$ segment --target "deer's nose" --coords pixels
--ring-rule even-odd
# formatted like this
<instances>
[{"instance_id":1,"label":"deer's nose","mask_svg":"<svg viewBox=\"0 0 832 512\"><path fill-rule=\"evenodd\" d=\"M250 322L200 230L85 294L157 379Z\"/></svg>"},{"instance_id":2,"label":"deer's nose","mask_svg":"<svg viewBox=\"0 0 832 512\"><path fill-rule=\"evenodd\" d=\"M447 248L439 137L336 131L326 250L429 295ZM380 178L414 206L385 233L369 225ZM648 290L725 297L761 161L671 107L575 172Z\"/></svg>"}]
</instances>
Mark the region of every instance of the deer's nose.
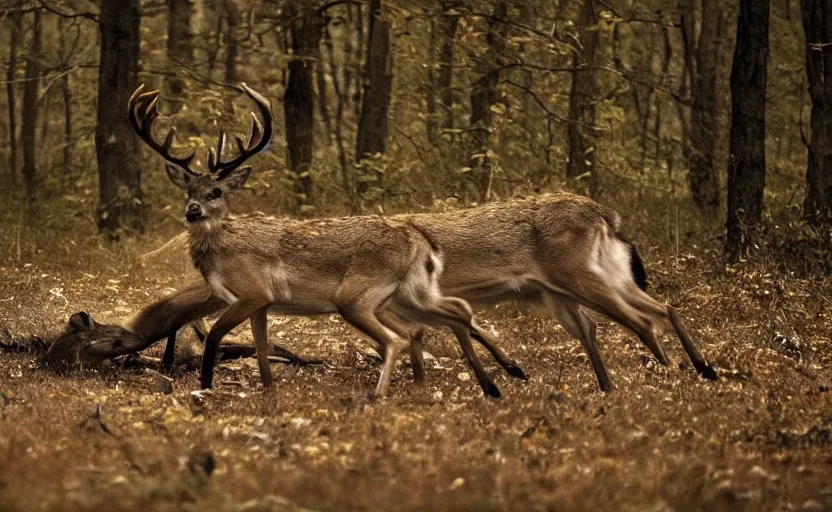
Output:
<instances>
[{"instance_id":1,"label":"deer's nose","mask_svg":"<svg viewBox=\"0 0 832 512\"><path fill-rule=\"evenodd\" d=\"M194 222L198 220L202 217L202 210L201 206L197 203L188 203L185 214L186 220L189 222Z\"/></svg>"}]
</instances>

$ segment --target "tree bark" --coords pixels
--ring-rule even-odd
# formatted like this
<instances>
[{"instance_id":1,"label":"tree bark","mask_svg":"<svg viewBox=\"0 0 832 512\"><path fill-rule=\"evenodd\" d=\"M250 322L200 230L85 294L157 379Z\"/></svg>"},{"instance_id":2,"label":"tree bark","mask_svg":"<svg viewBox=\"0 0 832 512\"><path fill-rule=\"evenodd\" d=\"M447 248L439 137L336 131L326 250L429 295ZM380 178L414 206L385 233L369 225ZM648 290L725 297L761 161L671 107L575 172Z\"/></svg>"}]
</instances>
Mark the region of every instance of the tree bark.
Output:
<instances>
[{"instance_id":1,"label":"tree bark","mask_svg":"<svg viewBox=\"0 0 832 512\"><path fill-rule=\"evenodd\" d=\"M431 67L429 76L428 107L428 113L432 124L428 126L428 137L434 145L438 140L436 127L446 130L453 129L454 125L453 106L454 100L452 85L455 47L455 39L460 15L456 11L456 2L446 2L442 3L442 11L438 20L433 23L433 37L434 41L431 46L431 51L436 53L436 63L431 58ZM438 106L436 102L437 95L439 100Z\"/></svg>"},{"instance_id":2,"label":"tree bark","mask_svg":"<svg viewBox=\"0 0 832 512\"><path fill-rule=\"evenodd\" d=\"M303 211L304 207L313 204L314 185L310 172L313 159L315 110L314 69L314 60L318 56L324 21L323 17L315 8L289 15L293 20L290 28L291 44L293 55L288 67L288 80L284 97L284 115L289 169L294 173L294 190L298 211Z\"/></svg>"},{"instance_id":3,"label":"tree bark","mask_svg":"<svg viewBox=\"0 0 832 512\"><path fill-rule=\"evenodd\" d=\"M173 114L180 111L184 103L183 93L185 89L184 82L181 71L184 67L191 65L194 59L193 34L191 23L193 12L193 0L167 0L169 13L167 30L168 34L167 45L168 73L165 79L165 95L169 102Z\"/></svg>"},{"instance_id":4,"label":"tree bark","mask_svg":"<svg viewBox=\"0 0 832 512\"><path fill-rule=\"evenodd\" d=\"M324 125L327 143L332 140L333 132L329 108L328 89L326 78L326 69L323 63L323 56L319 46L317 52L315 70L317 86L317 96L318 110ZM330 71L333 77L337 72L337 68Z\"/></svg>"},{"instance_id":5,"label":"tree bark","mask_svg":"<svg viewBox=\"0 0 832 512\"><path fill-rule=\"evenodd\" d=\"M30 45L26 61L25 79L23 95L22 122L21 132L23 159L23 175L29 208L35 208L36 167L37 139L36 132L38 116L38 97L41 69L40 65L41 35L41 13L39 9L33 12L33 25Z\"/></svg>"},{"instance_id":6,"label":"tree bark","mask_svg":"<svg viewBox=\"0 0 832 512\"><path fill-rule=\"evenodd\" d=\"M429 21L429 36L427 52L427 77L425 91L426 110L425 127L427 140L432 145L437 145L439 141L438 137L437 98L436 84L437 80L436 76L438 63L436 62L437 30L437 23L432 16Z\"/></svg>"},{"instance_id":7,"label":"tree bark","mask_svg":"<svg viewBox=\"0 0 832 512\"><path fill-rule=\"evenodd\" d=\"M362 9L362 5L359 3L355 5L355 23L356 35L355 58L355 69L359 69L361 66L365 57L364 44L364 21ZM354 90L352 98L353 106L353 112L356 119L360 119L360 114L362 102L362 85L360 82L360 78L356 78ZM345 86L344 94L349 94L349 87ZM345 73L345 84L351 81ZM362 75L359 72L359 77ZM349 71L352 73L352 69Z\"/></svg>"},{"instance_id":8,"label":"tree bark","mask_svg":"<svg viewBox=\"0 0 832 512\"><path fill-rule=\"evenodd\" d=\"M223 33L222 29L224 24L225 12L225 8L219 5L220 0L204 0L204 17L203 26L211 26L215 27L204 31L203 39L206 53L207 67L207 71L206 75L209 80L213 78L214 70L216 68L218 55L220 50Z\"/></svg>"},{"instance_id":9,"label":"tree bark","mask_svg":"<svg viewBox=\"0 0 832 512\"><path fill-rule=\"evenodd\" d=\"M10 152L8 166L9 182L12 189L16 188L18 153L17 135L16 96L16 86L15 82L17 67L17 57L18 49L20 44L22 17L20 13L23 4L22 0L18 0L15 11L11 17L11 29L9 33L9 60L6 77L7 81L7 90L9 129L9 138Z\"/></svg>"},{"instance_id":10,"label":"tree bark","mask_svg":"<svg viewBox=\"0 0 832 512\"><path fill-rule=\"evenodd\" d=\"M801 4L806 46L805 57L811 107L811 137L808 148L808 164L806 178L806 192L804 206L804 213L808 221L817 226L832 227L832 0L802 0Z\"/></svg>"},{"instance_id":11,"label":"tree bark","mask_svg":"<svg viewBox=\"0 0 832 512\"><path fill-rule=\"evenodd\" d=\"M72 165L73 151L72 136L73 138L73 123L71 101L70 73L65 73L61 80L61 89L64 112L64 136L63 159L62 165L64 174L67 174L70 170ZM67 42L67 38L65 21L62 17L58 19L59 43L59 55L62 67L68 69L71 57Z\"/></svg>"},{"instance_id":12,"label":"tree bark","mask_svg":"<svg viewBox=\"0 0 832 512\"><path fill-rule=\"evenodd\" d=\"M595 8L594 0L584 0L578 24L581 34L582 51L575 51L573 58L573 68L569 104L569 124L567 132L568 148L567 179L575 185L578 178L589 174L591 196L597 196L596 149L595 125L596 119L596 88L595 65L597 50L599 43L599 34L597 29L598 19Z\"/></svg>"},{"instance_id":13,"label":"tree bark","mask_svg":"<svg viewBox=\"0 0 832 512\"><path fill-rule=\"evenodd\" d=\"M720 203L718 176L716 165L717 133L718 123L717 78L718 57L720 44L719 25L722 14L719 0L702 0L702 16L700 33L695 49L695 70L692 79L691 137L689 181L691 195L696 206L704 213L710 216L716 216Z\"/></svg>"},{"instance_id":14,"label":"tree bark","mask_svg":"<svg viewBox=\"0 0 832 512\"><path fill-rule=\"evenodd\" d=\"M359 119L355 158L359 162L378 153L386 153L388 131L388 110L390 102L392 81L392 58L390 28L389 23L382 17L381 0L370 0L369 9L369 25L366 63L363 80L362 104ZM377 173L373 180L359 183L359 194L365 193L372 184L383 189L383 174Z\"/></svg>"},{"instance_id":15,"label":"tree bark","mask_svg":"<svg viewBox=\"0 0 832 512\"><path fill-rule=\"evenodd\" d=\"M236 85L237 79L237 71L236 64L238 53L237 29L241 21L239 10L233 0L224 0L224 6L226 25L226 35L225 39L226 45L224 82L228 85ZM224 115L228 118L233 118L235 114L234 104L230 96L226 96L224 104Z\"/></svg>"},{"instance_id":16,"label":"tree bark","mask_svg":"<svg viewBox=\"0 0 832 512\"><path fill-rule=\"evenodd\" d=\"M332 72L333 88L337 102L334 118L334 134L342 177L342 187L350 203L351 213L356 214L360 212L360 206L356 194L356 183L354 171L354 166L350 166L348 163L343 134L343 116L349 89L346 85L342 86L337 72ZM336 70L338 66L336 62L332 38L327 29L327 33L324 42L329 64L331 70ZM346 83L346 72L344 78Z\"/></svg>"},{"instance_id":17,"label":"tree bark","mask_svg":"<svg viewBox=\"0 0 832 512\"><path fill-rule=\"evenodd\" d=\"M100 42L100 59L97 122L95 139L99 173L99 187L98 226L101 232L115 238L123 227L143 231L144 211L137 141L133 132L121 113L125 111L128 101L138 82L138 68L140 33L139 0L102 0L99 18Z\"/></svg>"},{"instance_id":18,"label":"tree bark","mask_svg":"<svg viewBox=\"0 0 832 512\"><path fill-rule=\"evenodd\" d=\"M737 27L737 36L730 82L732 101L732 118L729 141L728 196L726 251L730 261L737 261L753 243L754 233L761 220L766 169L765 140L765 109L769 39L769 19L770 5L768 0L740 0Z\"/></svg>"},{"instance_id":19,"label":"tree bark","mask_svg":"<svg viewBox=\"0 0 832 512\"><path fill-rule=\"evenodd\" d=\"M496 104L498 97L497 87L499 83L500 73L498 61L505 48L508 25L506 18L508 9L506 1L499 1L494 9L489 20L486 41L488 49L478 63L479 77L472 87L470 95L471 109L470 123L471 143L471 157L469 163L470 171L476 191L476 201L486 202L490 193L493 169L489 154L489 140L492 124L492 107Z\"/></svg>"}]
</instances>

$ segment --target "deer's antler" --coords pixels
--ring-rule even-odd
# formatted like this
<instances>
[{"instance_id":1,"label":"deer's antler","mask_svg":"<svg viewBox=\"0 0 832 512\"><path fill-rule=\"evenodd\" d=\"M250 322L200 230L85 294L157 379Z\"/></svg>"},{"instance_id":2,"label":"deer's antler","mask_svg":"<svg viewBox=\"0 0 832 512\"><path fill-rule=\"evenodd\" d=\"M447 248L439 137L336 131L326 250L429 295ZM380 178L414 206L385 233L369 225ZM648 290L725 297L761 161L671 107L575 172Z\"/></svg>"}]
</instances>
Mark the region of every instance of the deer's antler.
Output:
<instances>
[{"instance_id":1,"label":"deer's antler","mask_svg":"<svg viewBox=\"0 0 832 512\"><path fill-rule=\"evenodd\" d=\"M250 136L247 142L239 137L234 137L241 155L229 161L222 161L222 154L226 140L225 132L220 129L216 151L209 149L208 162L208 169L218 180L222 180L252 156L265 148L269 143L272 133L272 118L269 100L243 83L242 87L244 91L255 103L263 120L262 124L252 111L253 122Z\"/></svg>"},{"instance_id":2,"label":"deer's antler","mask_svg":"<svg viewBox=\"0 0 832 512\"><path fill-rule=\"evenodd\" d=\"M195 155L194 151L183 157L176 157L170 152L176 133L175 127L170 129L163 143L156 142L153 137L153 123L159 115L157 105L160 91L156 90L145 92L143 83L133 93L128 103L128 117L130 124L144 142L167 161L180 167L193 177L200 174L189 167Z\"/></svg>"}]
</instances>

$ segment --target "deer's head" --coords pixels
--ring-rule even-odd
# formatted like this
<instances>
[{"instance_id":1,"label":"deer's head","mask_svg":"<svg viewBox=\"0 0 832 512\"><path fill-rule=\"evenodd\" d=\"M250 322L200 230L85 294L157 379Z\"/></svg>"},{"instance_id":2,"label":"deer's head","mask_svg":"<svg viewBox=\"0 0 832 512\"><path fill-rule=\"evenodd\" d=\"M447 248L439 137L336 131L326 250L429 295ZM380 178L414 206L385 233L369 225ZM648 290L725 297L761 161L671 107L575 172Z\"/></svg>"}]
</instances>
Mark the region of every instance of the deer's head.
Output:
<instances>
[{"instance_id":1,"label":"deer's head","mask_svg":"<svg viewBox=\"0 0 832 512\"><path fill-rule=\"evenodd\" d=\"M143 92L143 84L134 92L128 104L128 118L133 128L144 142L165 159L167 173L172 182L187 193L188 197L185 212L185 219L192 224L224 218L228 211L227 192L242 187L250 175L251 167L240 167L246 160L266 147L272 135L272 120L269 100L242 83L243 91L255 102L263 119L262 123L254 113L251 133L247 142L239 137L235 138L240 155L228 161L223 161L223 153L227 140L224 130L220 130L216 150L209 149L207 174L190 168L196 153L192 152L182 157L173 156L170 151L175 137L175 129L171 128L161 144L153 138L153 124L158 116L157 104L160 94L158 90Z\"/></svg>"}]
</instances>

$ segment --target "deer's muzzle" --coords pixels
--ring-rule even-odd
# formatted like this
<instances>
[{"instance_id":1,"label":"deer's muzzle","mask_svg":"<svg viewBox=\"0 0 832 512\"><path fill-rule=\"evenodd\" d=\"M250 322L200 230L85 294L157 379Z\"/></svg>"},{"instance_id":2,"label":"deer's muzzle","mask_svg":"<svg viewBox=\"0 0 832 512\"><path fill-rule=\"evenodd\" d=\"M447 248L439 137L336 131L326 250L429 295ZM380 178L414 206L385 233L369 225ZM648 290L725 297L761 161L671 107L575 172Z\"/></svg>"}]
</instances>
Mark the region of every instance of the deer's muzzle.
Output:
<instances>
[{"instance_id":1,"label":"deer's muzzle","mask_svg":"<svg viewBox=\"0 0 832 512\"><path fill-rule=\"evenodd\" d=\"M201 206L197 203L189 203L186 209L185 216L187 221L192 223L202 218L202 210Z\"/></svg>"}]
</instances>

